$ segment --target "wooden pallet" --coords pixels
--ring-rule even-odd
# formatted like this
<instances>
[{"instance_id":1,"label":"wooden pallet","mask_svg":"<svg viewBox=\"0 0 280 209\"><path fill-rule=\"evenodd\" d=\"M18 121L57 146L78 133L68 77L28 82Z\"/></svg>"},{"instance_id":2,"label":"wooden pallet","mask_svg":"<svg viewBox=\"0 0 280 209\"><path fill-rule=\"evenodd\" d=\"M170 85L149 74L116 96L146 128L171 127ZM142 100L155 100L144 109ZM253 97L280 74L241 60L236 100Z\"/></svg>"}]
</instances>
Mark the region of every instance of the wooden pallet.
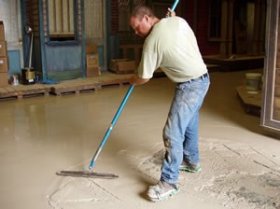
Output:
<instances>
[{"instance_id":1,"label":"wooden pallet","mask_svg":"<svg viewBox=\"0 0 280 209\"><path fill-rule=\"evenodd\" d=\"M90 79L78 79L74 80L62 82L58 84L52 85L50 92L51 93L56 95L59 96L67 94L80 94L81 92L90 91L94 91L100 88L98 83L96 80Z\"/></svg>"},{"instance_id":2,"label":"wooden pallet","mask_svg":"<svg viewBox=\"0 0 280 209\"><path fill-rule=\"evenodd\" d=\"M255 115L260 116L261 107L262 97L261 91L257 92L253 92L247 91L245 86L240 86L236 88L237 92L238 95L241 101L243 106L244 106L245 112L251 114Z\"/></svg>"},{"instance_id":3,"label":"wooden pallet","mask_svg":"<svg viewBox=\"0 0 280 209\"><path fill-rule=\"evenodd\" d=\"M101 88L107 86L115 85L119 85L122 86L124 84L128 84L130 79L133 75L134 74L118 74L108 73L103 76L101 76L98 78L98 82Z\"/></svg>"},{"instance_id":4,"label":"wooden pallet","mask_svg":"<svg viewBox=\"0 0 280 209\"><path fill-rule=\"evenodd\" d=\"M117 71L110 69L109 70L109 71L115 74L123 74L121 75L126 74L131 74L135 73L135 70L121 71Z\"/></svg>"},{"instance_id":5,"label":"wooden pallet","mask_svg":"<svg viewBox=\"0 0 280 209\"><path fill-rule=\"evenodd\" d=\"M114 85L122 85L130 82L129 81L129 80L132 75L118 75L110 73L103 73L103 75L98 77L93 78L79 79L62 82L51 87L51 93L59 96L73 93L75 94L79 94L82 92L91 91L95 91L102 88L102 87Z\"/></svg>"},{"instance_id":6,"label":"wooden pallet","mask_svg":"<svg viewBox=\"0 0 280 209\"><path fill-rule=\"evenodd\" d=\"M36 84L32 85L21 85L13 86L1 87L0 90L0 99L11 99L15 98L17 99L21 99L25 97L44 96L50 95L49 94L49 87L41 84Z\"/></svg>"},{"instance_id":7,"label":"wooden pallet","mask_svg":"<svg viewBox=\"0 0 280 209\"><path fill-rule=\"evenodd\" d=\"M51 85L45 84L22 85L14 86L9 86L0 88L0 99L5 99L16 98L20 99L26 97L36 96L41 95L49 95L49 93L59 96L69 94L79 94L82 92L95 91L102 88L102 87L114 85L121 85L129 83L129 80L132 74L124 75L119 75L107 72L103 72L101 76L89 78L69 80L60 82L60 83Z\"/></svg>"}]
</instances>

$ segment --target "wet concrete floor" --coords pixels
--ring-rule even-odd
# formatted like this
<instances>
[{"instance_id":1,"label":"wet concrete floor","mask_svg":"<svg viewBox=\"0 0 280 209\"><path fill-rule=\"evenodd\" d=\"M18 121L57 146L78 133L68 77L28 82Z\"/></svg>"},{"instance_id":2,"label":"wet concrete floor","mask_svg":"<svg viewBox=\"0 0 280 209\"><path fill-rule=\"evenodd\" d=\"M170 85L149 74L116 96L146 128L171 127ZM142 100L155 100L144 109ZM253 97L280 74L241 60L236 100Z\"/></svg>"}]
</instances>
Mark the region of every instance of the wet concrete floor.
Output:
<instances>
[{"instance_id":1,"label":"wet concrete floor","mask_svg":"<svg viewBox=\"0 0 280 209\"><path fill-rule=\"evenodd\" d=\"M83 93L79 95L50 96L0 102L0 166L0 207L7 209L28 209L32 208L49 209L110 208L121 209L129 208L141 209L174 208L219 209L223 208L236 209L280 209L280 141L265 134L259 125L260 121L259 117L246 114L237 97L235 87L243 84L245 72L240 72L222 73L218 72L210 74L212 83L207 97L201 111L200 126L200 144L202 172L195 174L181 173L179 183L181 191L170 200L157 203L152 203L146 200L145 193L148 185L156 183L160 173L160 166L164 152L161 137L162 128L165 121L174 89L174 85L166 78L154 79L144 86L136 87L130 98L126 107L97 161L95 172L107 172L119 175L118 179L111 180L64 177L56 176L56 172L62 170L86 170L90 160L110 123L128 87L108 87L93 93Z\"/></svg>"}]
</instances>

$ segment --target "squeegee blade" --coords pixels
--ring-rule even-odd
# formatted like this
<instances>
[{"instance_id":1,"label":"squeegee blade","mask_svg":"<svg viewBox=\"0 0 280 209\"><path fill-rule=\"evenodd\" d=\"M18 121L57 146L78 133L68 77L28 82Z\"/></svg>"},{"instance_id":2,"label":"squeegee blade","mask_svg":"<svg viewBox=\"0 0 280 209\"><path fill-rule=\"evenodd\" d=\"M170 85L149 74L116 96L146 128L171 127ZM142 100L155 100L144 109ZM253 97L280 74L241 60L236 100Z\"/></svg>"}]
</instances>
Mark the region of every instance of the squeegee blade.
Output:
<instances>
[{"instance_id":1,"label":"squeegee blade","mask_svg":"<svg viewBox=\"0 0 280 209\"><path fill-rule=\"evenodd\" d=\"M111 179L118 178L118 176L114 174L108 173L99 173L88 171L67 171L63 170L65 171L60 171L56 173L56 175L63 176L79 177L92 178L98 178Z\"/></svg>"}]
</instances>

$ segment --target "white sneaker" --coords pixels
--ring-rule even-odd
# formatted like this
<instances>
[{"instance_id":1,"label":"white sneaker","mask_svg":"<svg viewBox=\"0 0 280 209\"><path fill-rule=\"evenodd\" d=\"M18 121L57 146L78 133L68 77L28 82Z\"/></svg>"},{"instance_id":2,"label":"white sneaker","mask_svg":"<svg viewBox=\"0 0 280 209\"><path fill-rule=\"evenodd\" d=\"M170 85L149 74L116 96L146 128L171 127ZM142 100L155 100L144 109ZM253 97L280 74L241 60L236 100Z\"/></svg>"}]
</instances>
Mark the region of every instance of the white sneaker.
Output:
<instances>
[{"instance_id":1,"label":"white sneaker","mask_svg":"<svg viewBox=\"0 0 280 209\"><path fill-rule=\"evenodd\" d=\"M178 187L174 184L170 184L163 181L159 181L159 183L153 186L150 186L148 191L147 194L147 195L150 200L155 202L158 201L164 200L169 198L173 196L179 191Z\"/></svg>"}]
</instances>

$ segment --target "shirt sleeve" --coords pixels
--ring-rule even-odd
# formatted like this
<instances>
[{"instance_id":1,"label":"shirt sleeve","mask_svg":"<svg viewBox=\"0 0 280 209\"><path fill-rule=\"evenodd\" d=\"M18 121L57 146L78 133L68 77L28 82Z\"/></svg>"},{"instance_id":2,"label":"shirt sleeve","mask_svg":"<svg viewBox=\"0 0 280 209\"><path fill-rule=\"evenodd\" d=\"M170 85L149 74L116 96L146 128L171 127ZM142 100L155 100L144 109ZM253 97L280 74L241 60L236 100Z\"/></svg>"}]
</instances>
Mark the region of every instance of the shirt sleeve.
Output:
<instances>
[{"instance_id":1,"label":"shirt sleeve","mask_svg":"<svg viewBox=\"0 0 280 209\"><path fill-rule=\"evenodd\" d=\"M145 79L149 79L153 77L153 74L155 70L159 67L157 63L158 63L158 58L157 53L151 50L147 50L143 49L141 60L141 61L138 67L138 76L141 78Z\"/></svg>"}]
</instances>

